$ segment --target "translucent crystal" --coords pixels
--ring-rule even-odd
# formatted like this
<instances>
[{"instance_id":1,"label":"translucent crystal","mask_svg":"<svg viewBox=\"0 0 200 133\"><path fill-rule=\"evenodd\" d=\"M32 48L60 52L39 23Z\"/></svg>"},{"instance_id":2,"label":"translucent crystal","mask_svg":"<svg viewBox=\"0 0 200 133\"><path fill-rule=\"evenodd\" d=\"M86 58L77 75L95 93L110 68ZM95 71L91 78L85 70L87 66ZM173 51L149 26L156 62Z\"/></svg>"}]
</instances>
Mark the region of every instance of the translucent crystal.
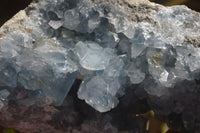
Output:
<instances>
[{"instance_id":1,"label":"translucent crystal","mask_svg":"<svg viewBox=\"0 0 200 133\"><path fill-rule=\"evenodd\" d=\"M145 73L144 73L139 70L135 70L132 74L130 72L129 75L130 79L133 84L138 84L142 82L145 78Z\"/></svg>"},{"instance_id":2,"label":"translucent crystal","mask_svg":"<svg viewBox=\"0 0 200 133\"><path fill-rule=\"evenodd\" d=\"M131 46L131 56L132 58L136 58L138 56L144 51L146 47L142 44L139 44L135 43L134 45L134 42Z\"/></svg>"},{"instance_id":3,"label":"translucent crystal","mask_svg":"<svg viewBox=\"0 0 200 133\"><path fill-rule=\"evenodd\" d=\"M49 65L43 59L39 57L35 54L28 50L25 50L22 55L17 60L17 65L21 66L22 69L21 70L18 75L18 81L21 85L25 87L25 89L32 90L43 90L43 92L54 98L54 103L57 104L61 104L67 94L73 83L76 78L77 74L78 73L70 73L64 72L68 74L60 73L55 73L54 69Z\"/></svg>"},{"instance_id":4,"label":"translucent crystal","mask_svg":"<svg viewBox=\"0 0 200 133\"><path fill-rule=\"evenodd\" d=\"M174 56L174 54L169 48L169 52L168 50L158 49L150 49L152 48L148 49L147 54L146 56L148 61L149 67L149 72L155 80L161 84L166 87L172 87L173 83L172 85L173 78L170 79L172 80L167 79L173 75L173 73L170 73L170 72L174 66L176 61L173 56Z\"/></svg>"},{"instance_id":5,"label":"translucent crystal","mask_svg":"<svg viewBox=\"0 0 200 133\"><path fill-rule=\"evenodd\" d=\"M162 82L166 82L168 78L169 73L165 70L165 71L160 74L160 79L158 79Z\"/></svg>"},{"instance_id":6,"label":"translucent crystal","mask_svg":"<svg viewBox=\"0 0 200 133\"><path fill-rule=\"evenodd\" d=\"M10 92L6 89L2 89L4 90L0 90L0 100L5 100L10 94Z\"/></svg>"},{"instance_id":7,"label":"translucent crystal","mask_svg":"<svg viewBox=\"0 0 200 133\"><path fill-rule=\"evenodd\" d=\"M0 74L1 79L0 80L0 86L16 87L17 85L17 71L14 65L13 64L14 60L6 61L4 60L6 59L2 59L0 62L1 63Z\"/></svg>"},{"instance_id":8,"label":"translucent crystal","mask_svg":"<svg viewBox=\"0 0 200 133\"><path fill-rule=\"evenodd\" d=\"M123 60L118 57L113 57L115 58L110 59L109 64L105 69L103 73L105 76L110 77L116 77L120 76L120 72L121 72L124 65L124 64Z\"/></svg>"},{"instance_id":9,"label":"translucent crystal","mask_svg":"<svg viewBox=\"0 0 200 133\"><path fill-rule=\"evenodd\" d=\"M60 28L63 24L63 22L61 21L57 21L51 20L48 24L53 28L56 30L56 29Z\"/></svg>"},{"instance_id":10,"label":"translucent crystal","mask_svg":"<svg viewBox=\"0 0 200 133\"><path fill-rule=\"evenodd\" d=\"M138 84L142 82L145 78L145 73L144 73L139 69L138 69L134 63L131 63L129 67L128 66L127 74L129 77L132 84Z\"/></svg>"},{"instance_id":11,"label":"translucent crystal","mask_svg":"<svg viewBox=\"0 0 200 133\"><path fill-rule=\"evenodd\" d=\"M38 40L35 43L34 49L38 54L39 55L45 60L45 62L52 66L56 71L62 73L73 72L77 70L77 66L68 56L68 51L62 47L54 40L42 38Z\"/></svg>"},{"instance_id":12,"label":"translucent crystal","mask_svg":"<svg viewBox=\"0 0 200 133\"><path fill-rule=\"evenodd\" d=\"M105 29L98 29L100 30L96 30L95 35L95 39L101 46L105 48L105 47L109 48L113 48L116 47L116 46L119 41L118 35L112 32L106 32L102 31Z\"/></svg>"},{"instance_id":13,"label":"translucent crystal","mask_svg":"<svg viewBox=\"0 0 200 133\"><path fill-rule=\"evenodd\" d=\"M68 29L73 30L75 30L80 23L79 17L79 13L74 9L70 9L72 10L67 10L64 14L64 19L65 17L64 24L63 26Z\"/></svg>"},{"instance_id":14,"label":"translucent crystal","mask_svg":"<svg viewBox=\"0 0 200 133\"><path fill-rule=\"evenodd\" d=\"M118 104L118 100L115 96L119 88L119 84L117 80L115 79L109 79L109 80L99 76L96 76L87 82L84 82L82 83L80 88L78 92L78 96L80 99L84 99L88 104L97 110L101 112L105 112L108 111L113 108Z\"/></svg>"},{"instance_id":15,"label":"translucent crystal","mask_svg":"<svg viewBox=\"0 0 200 133\"><path fill-rule=\"evenodd\" d=\"M119 33L127 30L128 29L130 24L129 24L127 19L122 16L119 16L121 15L116 13L114 14L110 14L112 13L108 14L109 18L108 16L110 23L112 23L113 24L117 33Z\"/></svg>"},{"instance_id":16,"label":"translucent crystal","mask_svg":"<svg viewBox=\"0 0 200 133\"><path fill-rule=\"evenodd\" d=\"M107 48L102 48L99 44L92 42L78 42L76 45L76 53L79 59L81 66L86 69L91 70L101 70L105 69L109 62L110 58L114 55L112 50Z\"/></svg>"},{"instance_id":17,"label":"translucent crystal","mask_svg":"<svg viewBox=\"0 0 200 133\"><path fill-rule=\"evenodd\" d=\"M18 54L21 50L20 46L19 45L19 44L23 44L23 39L22 41L20 37L20 40L18 37L19 41L17 39L17 41L13 38L11 38L11 36L9 37L8 38L1 41L0 40L0 45L1 51L0 55L7 58L11 58L17 56Z\"/></svg>"},{"instance_id":18,"label":"translucent crystal","mask_svg":"<svg viewBox=\"0 0 200 133\"><path fill-rule=\"evenodd\" d=\"M135 30L133 26L131 24L128 28L128 29L123 32L125 35L126 36L130 39L134 38L135 32Z\"/></svg>"},{"instance_id":19,"label":"translucent crystal","mask_svg":"<svg viewBox=\"0 0 200 133\"><path fill-rule=\"evenodd\" d=\"M88 20L88 24L89 32L92 32L99 24L100 22L101 21L97 19L99 18L95 19L97 18Z\"/></svg>"}]
</instances>

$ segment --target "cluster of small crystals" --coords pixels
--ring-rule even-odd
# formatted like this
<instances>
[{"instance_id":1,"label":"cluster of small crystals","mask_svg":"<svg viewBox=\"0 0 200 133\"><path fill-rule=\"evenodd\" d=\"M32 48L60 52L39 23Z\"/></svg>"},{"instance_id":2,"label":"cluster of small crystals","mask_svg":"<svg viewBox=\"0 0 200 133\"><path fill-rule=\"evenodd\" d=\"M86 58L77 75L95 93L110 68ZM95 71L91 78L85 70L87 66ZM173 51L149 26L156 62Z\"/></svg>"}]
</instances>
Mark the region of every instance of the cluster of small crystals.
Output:
<instances>
[{"instance_id":1,"label":"cluster of small crystals","mask_svg":"<svg viewBox=\"0 0 200 133\"><path fill-rule=\"evenodd\" d=\"M19 85L29 90L41 90L45 96L53 97L55 103L61 104L78 74L83 75L83 80L78 92L78 97L100 112L105 112L115 107L119 102L118 98L124 94L124 88L132 84L141 84L149 95L154 95L161 96L165 94L179 82L186 80L193 80L199 78L200 62L200 49L189 40L197 38L200 34L200 15L183 6L167 7L160 7L156 10L147 13L151 21L142 21L140 22L128 20L127 14L131 14L130 10L121 7L115 8L105 2L98 4L76 0L51 0L47 1L41 1L38 5L36 9L30 11L31 17L25 23L25 28L32 29L32 32L25 34L19 31L10 33L6 38L0 41L1 53L0 51L1 61L1 69L0 73L2 86L7 86L13 88Z\"/></svg>"}]
</instances>

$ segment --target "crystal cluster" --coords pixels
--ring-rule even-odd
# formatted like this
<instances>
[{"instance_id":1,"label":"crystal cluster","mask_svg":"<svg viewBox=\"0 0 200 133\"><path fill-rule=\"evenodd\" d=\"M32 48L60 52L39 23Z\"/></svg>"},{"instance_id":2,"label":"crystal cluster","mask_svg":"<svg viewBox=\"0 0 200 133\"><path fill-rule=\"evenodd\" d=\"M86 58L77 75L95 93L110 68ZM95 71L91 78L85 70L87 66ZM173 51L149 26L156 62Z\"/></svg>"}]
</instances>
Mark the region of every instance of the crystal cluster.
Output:
<instances>
[{"instance_id":1,"label":"crystal cluster","mask_svg":"<svg viewBox=\"0 0 200 133\"><path fill-rule=\"evenodd\" d=\"M5 37L2 37L0 41L0 73L1 77L0 81L0 85L8 87L11 90L19 86L31 91L39 91L45 98L49 99L56 105L62 104L63 100L69 91L74 81L79 74L83 76L82 83L78 92L78 97L100 112L106 112L117 106L119 102L119 97L123 96L125 87L135 84L142 86L149 95L161 96L172 93L171 89L185 80L190 81L200 78L199 72L200 68L200 50L199 46L200 32L200 14L197 13L183 6L164 7L153 4L151 6L147 5L145 9L140 9L140 6L135 7L130 5L123 9L119 3L112 6L112 2L99 2L96 0L92 2L88 0L41 0L34 9L27 8L26 13L30 15L23 23L24 29L10 30ZM9 94L0 93L4 98Z\"/></svg>"}]
</instances>

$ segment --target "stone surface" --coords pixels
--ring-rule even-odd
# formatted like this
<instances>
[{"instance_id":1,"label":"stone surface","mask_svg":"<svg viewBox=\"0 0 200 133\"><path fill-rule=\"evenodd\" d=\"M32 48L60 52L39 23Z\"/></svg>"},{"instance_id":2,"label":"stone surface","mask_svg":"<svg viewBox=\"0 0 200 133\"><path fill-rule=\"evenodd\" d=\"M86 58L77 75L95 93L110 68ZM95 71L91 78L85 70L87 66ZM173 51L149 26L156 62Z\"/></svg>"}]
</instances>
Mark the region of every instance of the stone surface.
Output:
<instances>
[{"instance_id":1,"label":"stone surface","mask_svg":"<svg viewBox=\"0 0 200 133\"><path fill-rule=\"evenodd\" d=\"M76 0L72 1L68 0L43 0L33 3L23 11L20 12L4 25L0 28L0 83L1 89L0 94L0 107L4 113L13 109L27 110L27 108L39 108L44 109L52 105L61 106L76 78L81 77L82 82L77 92L77 96L99 112L106 112L116 107L122 97L126 97L127 93L127 88L133 90L133 93L141 99L145 98L150 106L157 114L164 115L169 115L173 112L182 115L183 123L183 129L188 130L199 128L197 120L200 120L195 108L199 108L199 103L198 96L200 96L198 89L200 76L199 72L200 68L200 14L191 10L184 6L180 6L166 7L143 0L130 1L126 0L117 1L111 0L106 0L102 1L96 0ZM46 123L55 112L53 112L47 119L38 123ZM32 132L38 132L44 126L37 129ZM9 105L14 101L15 108ZM10 120L6 115L4 119ZM57 131L53 128L51 132ZM12 125L17 128L19 125ZM51 111L55 107L51 106ZM191 122L194 126L189 126ZM193 109L188 112L189 108Z\"/></svg>"}]
</instances>

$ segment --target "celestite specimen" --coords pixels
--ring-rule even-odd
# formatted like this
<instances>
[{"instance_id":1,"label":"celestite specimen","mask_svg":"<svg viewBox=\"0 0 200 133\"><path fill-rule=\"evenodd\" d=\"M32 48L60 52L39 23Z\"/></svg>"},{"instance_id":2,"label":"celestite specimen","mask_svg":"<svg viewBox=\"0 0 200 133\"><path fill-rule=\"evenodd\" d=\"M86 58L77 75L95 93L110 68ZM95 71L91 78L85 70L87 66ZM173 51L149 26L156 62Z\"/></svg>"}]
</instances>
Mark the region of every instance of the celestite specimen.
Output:
<instances>
[{"instance_id":1,"label":"celestite specimen","mask_svg":"<svg viewBox=\"0 0 200 133\"><path fill-rule=\"evenodd\" d=\"M124 0L116 2L111 0L42 0L37 3L33 3L30 7L18 14L27 18L22 20L19 25L11 22L3 26L0 37L0 86L9 88L0 92L0 99L6 99L11 91L17 87L21 87L37 94L47 101L56 105L61 105L78 74L83 76L82 83L78 92L78 97L97 110L101 112L106 112L117 106L119 102L119 97L126 95L124 89L128 86L135 84L142 86L149 95L154 95L161 97L168 95L173 95L174 88L181 85L183 81L194 81L200 79L200 14L193 11L184 6L163 7L146 1L148 4L143 4L146 2L128 2ZM178 91L185 88L181 86ZM0 103L0 107L4 105Z\"/></svg>"}]
</instances>

